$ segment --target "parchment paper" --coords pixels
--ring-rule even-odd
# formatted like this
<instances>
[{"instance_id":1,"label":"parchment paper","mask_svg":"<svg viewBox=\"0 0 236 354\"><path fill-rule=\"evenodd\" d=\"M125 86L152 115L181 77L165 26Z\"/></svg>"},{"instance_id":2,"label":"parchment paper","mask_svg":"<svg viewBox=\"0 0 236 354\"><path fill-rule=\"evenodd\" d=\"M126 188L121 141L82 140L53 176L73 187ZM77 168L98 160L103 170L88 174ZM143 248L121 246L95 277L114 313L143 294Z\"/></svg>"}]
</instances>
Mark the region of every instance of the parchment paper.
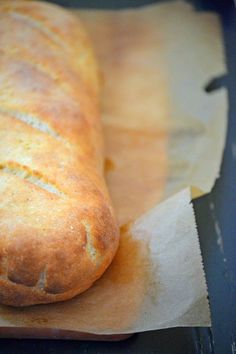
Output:
<instances>
[{"instance_id":1,"label":"parchment paper","mask_svg":"<svg viewBox=\"0 0 236 354\"><path fill-rule=\"evenodd\" d=\"M35 328L35 336L39 333L36 329L54 329L48 332L48 336L59 336L65 331L78 331L101 334L127 333L178 326L209 326L210 320L207 293L191 199L191 185L196 195L210 191L219 172L225 138L227 102L224 88L208 95L203 88L211 78L224 73L223 48L219 22L216 14L195 12L190 5L180 2L169 3L150 6L134 10L110 11L79 11L80 15L91 34L104 76L103 113L104 132L106 141L106 175L111 195L121 228L120 248L112 264L102 277L86 292L67 302L19 309L0 306L0 327L20 327Z\"/></svg>"}]
</instances>

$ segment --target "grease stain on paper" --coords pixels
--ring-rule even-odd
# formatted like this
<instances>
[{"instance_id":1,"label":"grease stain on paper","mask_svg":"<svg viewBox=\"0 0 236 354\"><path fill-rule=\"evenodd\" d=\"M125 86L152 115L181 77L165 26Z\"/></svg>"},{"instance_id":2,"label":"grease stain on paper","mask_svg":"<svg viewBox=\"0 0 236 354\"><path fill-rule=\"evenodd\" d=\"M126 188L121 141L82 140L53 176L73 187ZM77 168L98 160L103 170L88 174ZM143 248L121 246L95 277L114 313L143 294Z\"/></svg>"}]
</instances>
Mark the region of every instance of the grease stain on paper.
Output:
<instances>
[{"instance_id":1,"label":"grease stain on paper","mask_svg":"<svg viewBox=\"0 0 236 354\"><path fill-rule=\"evenodd\" d=\"M115 165L114 161L110 158L106 158L105 160L104 169L105 173L107 173L114 170L115 169Z\"/></svg>"}]
</instances>

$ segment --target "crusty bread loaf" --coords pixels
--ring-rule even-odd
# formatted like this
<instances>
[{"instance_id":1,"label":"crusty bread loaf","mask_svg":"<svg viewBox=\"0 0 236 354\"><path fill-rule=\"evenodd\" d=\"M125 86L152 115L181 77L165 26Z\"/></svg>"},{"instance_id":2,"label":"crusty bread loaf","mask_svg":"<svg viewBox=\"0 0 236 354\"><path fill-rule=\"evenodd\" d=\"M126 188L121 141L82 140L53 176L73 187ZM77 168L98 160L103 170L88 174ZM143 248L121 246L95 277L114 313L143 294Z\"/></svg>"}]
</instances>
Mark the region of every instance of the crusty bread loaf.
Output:
<instances>
[{"instance_id":1,"label":"crusty bread loaf","mask_svg":"<svg viewBox=\"0 0 236 354\"><path fill-rule=\"evenodd\" d=\"M90 43L82 25L68 12L57 6L45 3L22 1L5 1L0 1L0 194L0 302L8 305L19 306L60 301L68 299L86 290L100 277L110 263L118 247L118 230L103 176L103 148L99 115L99 97L100 83L98 71Z\"/></svg>"}]
</instances>

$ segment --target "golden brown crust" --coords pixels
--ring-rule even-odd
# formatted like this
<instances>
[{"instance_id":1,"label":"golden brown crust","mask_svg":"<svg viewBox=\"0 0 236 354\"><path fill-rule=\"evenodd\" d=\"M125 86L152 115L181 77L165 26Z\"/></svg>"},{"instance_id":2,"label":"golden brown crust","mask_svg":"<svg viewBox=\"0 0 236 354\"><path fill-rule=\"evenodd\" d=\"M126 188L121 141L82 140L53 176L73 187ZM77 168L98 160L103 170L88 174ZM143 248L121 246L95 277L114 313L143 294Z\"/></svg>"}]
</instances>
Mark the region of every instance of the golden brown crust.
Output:
<instances>
[{"instance_id":1,"label":"golden brown crust","mask_svg":"<svg viewBox=\"0 0 236 354\"><path fill-rule=\"evenodd\" d=\"M0 245L0 302L8 305L21 306L66 300L87 289L101 276L113 258L118 246L118 230L103 177L103 148L99 115L99 75L91 46L82 25L68 13L57 6L38 2L16 1L0 1L0 163Z\"/></svg>"}]
</instances>

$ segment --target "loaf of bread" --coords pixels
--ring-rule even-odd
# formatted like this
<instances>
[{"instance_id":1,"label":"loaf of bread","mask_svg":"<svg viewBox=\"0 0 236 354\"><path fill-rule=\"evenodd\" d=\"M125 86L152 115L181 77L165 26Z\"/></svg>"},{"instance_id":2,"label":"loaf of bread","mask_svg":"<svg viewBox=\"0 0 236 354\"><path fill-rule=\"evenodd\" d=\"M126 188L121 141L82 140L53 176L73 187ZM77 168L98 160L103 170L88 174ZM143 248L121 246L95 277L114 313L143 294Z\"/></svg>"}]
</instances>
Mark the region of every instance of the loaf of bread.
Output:
<instances>
[{"instance_id":1,"label":"loaf of bread","mask_svg":"<svg viewBox=\"0 0 236 354\"><path fill-rule=\"evenodd\" d=\"M0 194L0 302L7 305L22 306L66 300L86 290L100 277L111 262L117 249L119 237L118 228L103 176L103 146L99 112L100 76L89 40L82 25L67 11L55 5L31 1L5 1L0 1Z\"/></svg>"}]
</instances>

